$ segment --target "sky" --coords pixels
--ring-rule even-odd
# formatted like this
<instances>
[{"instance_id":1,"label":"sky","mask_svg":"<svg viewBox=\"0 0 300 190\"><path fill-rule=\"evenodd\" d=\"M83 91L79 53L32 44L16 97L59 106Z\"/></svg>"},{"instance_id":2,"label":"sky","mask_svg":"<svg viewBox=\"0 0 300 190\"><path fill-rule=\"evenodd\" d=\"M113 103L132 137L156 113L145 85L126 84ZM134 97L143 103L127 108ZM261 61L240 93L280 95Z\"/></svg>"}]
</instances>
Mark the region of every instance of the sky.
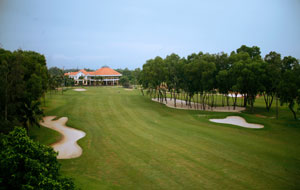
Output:
<instances>
[{"instance_id":1,"label":"sky","mask_svg":"<svg viewBox=\"0 0 300 190\"><path fill-rule=\"evenodd\" d=\"M190 54L200 52L217 53L222 52L229 53L243 45L260 47L263 56L273 50L284 56L293 56L300 59L300 0L199 0L112 0L108 1L100 0L95 1L81 0L0 0L0 47L13 51L19 49L35 51L45 55L48 67L54 66L67 69L74 68L84 68L97 69L105 65L114 68L127 68L131 69L140 68L149 59L159 56L164 57L172 53L185 57Z\"/></svg>"}]
</instances>

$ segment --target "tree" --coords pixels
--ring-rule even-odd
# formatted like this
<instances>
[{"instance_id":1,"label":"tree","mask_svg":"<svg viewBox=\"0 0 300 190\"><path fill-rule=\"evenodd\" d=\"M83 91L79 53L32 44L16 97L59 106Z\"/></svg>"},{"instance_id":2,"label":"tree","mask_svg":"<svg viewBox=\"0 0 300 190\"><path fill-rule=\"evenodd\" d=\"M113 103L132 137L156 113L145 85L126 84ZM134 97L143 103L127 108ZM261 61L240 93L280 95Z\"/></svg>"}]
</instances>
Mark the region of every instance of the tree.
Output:
<instances>
[{"instance_id":1,"label":"tree","mask_svg":"<svg viewBox=\"0 0 300 190\"><path fill-rule=\"evenodd\" d=\"M65 78L62 70L56 67L51 67L48 71L49 77L49 81L48 81L50 89L51 92L51 90L55 90L57 89L61 86L65 85ZM63 92L63 87L62 89L62 94Z\"/></svg>"},{"instance_id":2,"label":"tree","mask_svg":"<svg viewBox=\"0 0 300 190\"><path fill-rule=\"evenodd\" d=\"M249 55L251 59L256 59L256 58L260 59L261 56L260 55L261 51L260 53L260 48L256 46L249 47L245 45L242 45L241 47L237 49L237 53L244 52L249 54L247 55Z\"/></svg>"},{"instance_id":3,"label":"tree","mask_svg":"<svg viewBox=\"0 0 300 190\"><path fill-rule=\"evenodd\" d=\"M53 149L47 146L35 142L28 137L25 130L21 128L17 127L11 132L7 135L1 135L0 142L0 189L46 189L75 189L74 184L71 179L67 178L61 176L59 172L60 165L56 158L57 153L55 153Z\"/></svg>"},{"instance_id":4,"label":"tree","mask_svg":"<svg viewBox=\"0 0 300 190\"><path fill-rule=\"evenodd\" d=\"M260 77L263 85L264 91L263 89L263 94L266 106L267 111L269 111L272 105L273 100L276 95L277 89L280 81L281 75L281 69L280 71L281 65L281 55L275 52L271 52L265 56L263 66L264 71Z\"/></svg>"},{"instance_id":5,"label":"tree","mask_svg":"<svg viewBox=\"0 0 300 190\"><path fill-rule=\"evenodd\" d=\"M191 99L197 98L196 102L198 102L199 92L203 110L208 104L211 108L217 105L215 95L218 92L227 97L227 106L229 103L228 93L234 93L233 102L234 110L237 105L237 95L241 94L244 99L243 107L250 105L252 113L254 110L254 105L257 95L263 94L266 105L266 109L269 111L272 105L274 97L276 96L276 105L279 96L282 103L288 103L290 108L295 115L293 108L296 103L300 105L300 80L299 61L292 57L285 57L282 61L279 53L271 52L265 56L264 61L261 57L260 47L254 46L250 47L243 45L235 51L231 52L230 56L224 53L215 54L193 53L185 58L181 58L175 54L168 55L165 59L158 57L149 60L144 64L138 80L144 89L148 89L147 92L152 97L152 92L155 91L155 96L167 98L162 92L169 90L171 97L174 96L174 103L176 107L176 94L181 95L184 91L184 99L191 105ZM224 106L224 98L222 98L222 103Z\"/></svg>"},{"instance_id":6,"label":"tree","mask_svg":"<svg viewBox=\"0 0 300 190\"><path fill-rule=\"evenodd\" d=\"M30 126L40 126L39 121L42 120L42 116L44 116L43 111L40 107L40 101L32 101L34 102L26 103L24 104L24 108L22 109L23 113L23 117L21 120L26 129L28 130Z\"/></svg>"},{"instance_id":7,"label":"tree","mask_svg":"<svg viewBox=\"0 0 300 190\"><path fill-rule=\"evenodd\" d=\"M173 53L165 58L164 61L165 82L166 82L168 90L170 91L172 98L172 92L173 90L174 100L174 104L176 108L176 92L180 91L179 90L180 84L180 72L182 72L181 68L180 57L176 54Z\"/></svg>"},{"instance_id":8,"label":"tree","mask_svg":"<svg viewBox=\"0 0 300 190\"><path fill-rule=\"evenodd\" d=\"M121 85L125 88L129 88L130 84L129 85L129 80L127 76L122 76L119 81Z\"/></svg>"},{"instance_id":9,"label":"tree","mask_svg":"<svg viewBox=\"0 0 300 190\"><path fill-rule=\"evenodd\" d=\"M48 76L46 64L46 60L44 56L38 53L30 51L25 51L19 50L12 52L0 48L0 76L1 82L0 87L0 116L1 126L0 131L8 133L10 127L11 130L13 125L21 125L26 126L23 118L29 115L24 115L24 112L26 112L26 107L34 107L32 104L33 102L40 101L40 99L46 92L48 84ZM26 118L30 120L32 119Z\"/></svg>"},{"instance_id":10,"label":"tree","mask_svg":"<svg viewBox=\"0 0 300 190\"><path fill-rule=\"evenodd\" d=\"M287 103L289 108L293 114L294 119L297 119L296 112L294 109L295 104L298 103L299 106L300 100L300 68L298 60L293 57L289 56L284 58L282 61L282 77L279 83L278 90L278 95L280 99L281 104L286 103Z\"/></svg>"},{"instance_id":11,"label":"tree","mask_svg":"<svg viewBox=\"0 0 300 190\"><path fill-rule=\"evenodd\" d=\"M226 97L226 101L228 107L229 105L229 96L228 98L229 91L232 91L233 82L233 78L230 74L228 70L221 70L216 77L218 85L219 93L224 94ZM224 103L223 104L224 106Z\"/></svg>"}]
</instances>

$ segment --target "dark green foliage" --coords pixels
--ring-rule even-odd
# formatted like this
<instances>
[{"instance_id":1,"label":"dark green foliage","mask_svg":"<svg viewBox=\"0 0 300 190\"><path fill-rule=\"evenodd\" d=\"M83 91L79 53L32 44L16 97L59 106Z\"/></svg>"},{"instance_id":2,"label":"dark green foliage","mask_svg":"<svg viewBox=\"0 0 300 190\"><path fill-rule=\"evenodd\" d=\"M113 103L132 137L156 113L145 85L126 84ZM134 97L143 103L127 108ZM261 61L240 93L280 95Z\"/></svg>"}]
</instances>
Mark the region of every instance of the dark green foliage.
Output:
<instances>
[{"instance_id":1,"label":"dark green foliage","mask_svg":"<svg viewBox=\"0 0 300 190\"><path fill-rule=\"evenodd\" d=\"M28 137L25 130L21 128L17 127L7 135L1 135L0 144L0 189L50 189L48 190L57 189L74 189L74 183L70 179L62 177L59 173L60 164L57 161L56 157L57 153L54 152L52 148L35 142Z\"/></svg>"},{"instance_id":2,"label":"dark green foliage","mask_svg":"<svg viewBox=\"0 0 300 190\"><path fill-rule=\"evenodd\" d=\"M115 70L123 75L121 76L128 78L129 82L131 85L135 85L138 84L139 79L141 71L141 69L139 68L134 69L136 70L130 70L127 68L123 69L117 69Z\"/></svg>"},{"instance_id":3,"label":"dark green foliage","mask_svg":"<svg viewBox=\"0 0 300 190\"><path fill-rule=\"evenodd\" d=\"M281 104L286 103L287 103L289 108L292 112L295 119L297 119L296 112L294 109L295 104L298 103L299 106L300 100L300 66L298 60L290 56L284 58L282 62L282 75L278 88L278 95L280 99Z\"/></svg>"},{"instance_id":4,"label":"dark green foliage","mask_svg":"<svg viewBox=\"0 0 300 190\"><path fill-rule=\"evenodd\" d=\"M263 95L265 100L266 108L269 111L272 105L274 98L280 98L281 103L287 103L296 119L296 113L293 106L300 103L300 72L298 60L290 56L281 60L281 55L275 52L271 52L262 59L260 53L260 48L256 46L250 47L243 45L234 52L229 55L223 53L217 54L205 54L201 52L188 55L187 58L181 58L175 54L168 55L165 59L158 57L146 61L139 76L139 82L144 89L148 89L152 98L154 90L154 96L164 96L166 99L166 93L161 93L161 90L167 89L174 98L174 103L176 107L176 93L184 93L185 99L190 101L195 95L198 100L198 94L200 94L200 101L195 100L203 104L209 104L212 108L214 105L214 96L217 92L225 95L228 107L228 93L235 94L235 98L233 98L233 107L237 106L237 95L241 94L244 100L243 105L245 107L249 105L252 112L257 95ZM222 105L224 106L224 99L222 98Z\"/></svg>"},{"instance_id":5,"label":"dark green foliage","mask_svg":"<svg viewBox=\"0 0 300 190\"><path fill-rule=\"evenodd\" d=\"M127 76L122 76L119 81L119 82L123 87L128 88L129 88L130 84L129 85L129 80Z\"/></svg>"},{"instance_id":6,"label":"dark green foliage","mask_svg":"<svg viewBox=\"0 0 300 190\"><path fill-rule=\"evenodd\" d=\"M266 105L266 109L269 111L271 107L273 102L274 96L278 96L278 86L281 79L281 64L282 60L281 59L281 55L275 52L271 52L265 56L263 65L262 66L264 69L264 73L262 73L261 77L261 81L264 87L263 94Z\"/></svg>"},{"instance_id":7,"label":"dark green foliage","mask_svg":"<svg viewBox=\"0 0 300 190\"><path fill-rule=\"evenodd\" d=\"M49 78L49 90L56 90L58 87L63 86L65 81L63 80L65 79L64 74L62 70L56 67L52 67L48 70Z\"/></svg>"},{"instance_id":8,"label":"dark green foliage","mask_svg":"<svg viewBox=\"0 0 300 190\"><path fill-rule=\"evenodd\" d=\"M0 132L6 132L12 130L12 126L21 125L27 128L29 123L37 123L38 118L42 115L42 111L38 108L40 99L45 93L48 87L48 76L45 57L38 53L31 51L24 51L20 50L12 52L2 49L0 49L0 123Z\"/></svg>"}]
</instances>

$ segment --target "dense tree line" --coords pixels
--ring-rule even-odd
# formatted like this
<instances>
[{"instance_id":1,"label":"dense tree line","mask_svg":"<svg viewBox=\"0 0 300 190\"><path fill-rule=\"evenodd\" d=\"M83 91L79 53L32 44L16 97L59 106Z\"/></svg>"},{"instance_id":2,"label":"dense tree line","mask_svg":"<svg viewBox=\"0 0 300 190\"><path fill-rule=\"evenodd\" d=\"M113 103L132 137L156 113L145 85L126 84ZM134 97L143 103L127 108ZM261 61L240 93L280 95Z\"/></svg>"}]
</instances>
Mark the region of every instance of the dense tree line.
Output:
<instances>
[{"instance_id":1,"label":"dense tree line","mask_svg":"<svg viewBox=\"0 0 300 190\"><path fill-rule=\"evenodd\" d=\"M0 130L3 132L12 130L12 126L23 126L27 128L31 125L38 124L43 112L40 108L40 98L46 93L48 86L48 77L45 57L38 53L31 51L25 51L19 50L12 52L2 49L0 49L0 122Z\"/></svg>"},{"instance_id":2,"label":"dense tree line","mask_svg":"<svg viewBox=\"0 0 300 190\"><path fill-rule=\"evenodd\" d=\"M138 79L141 72L141 69L139 68L133 69L135 70L130 70L127 68L123 69L117 69L115 70L122 74L122 78L121 76L119 83L125 87L129 87L131 85L137 85L138 83Z\"/></svg>"},{"instance_id":3,"label":"dense tree line","mask_svg":"<svg viewBox=\"0 0 300 190\"><path fill-rule=\"evenodd\" d=\"M65 72L63 70L56 67L52 67L48 69L48 89L50 90L50 94L51 93L53 89L56 93L57 92L59 87L61 87L61 91L63 94L63 87L73 86L74 84L74 79L70 78L69 77L64 75Z\"/></svg>"},{"instance_id":4,"label":"dense tree line","mask_svg":"<svg viewBox=\"0 0 300 190\"><path fill-rule=\"evenodd\" d=\"M198 102L202 105L200 109L205 109L208 105L211 107L216 106L216 95L222 95L222 106L229 106L229 94L234 94L233 99L233 107L237 107L237 97L240 93L243 97L243 107L249 105L252 112L257 95L263 95L268 112L272 106L273 102L279 99L282 104L286 102L296 120L295 104L300 104L300 69L299 62L295 57L287 56L282 59L280 54L273 51L268 54L263 58L261 56L260 48L256 46L250 47L243 45L229 55L225 53L212 54L206 53L194 53L188 56L182 58L176 54L167 55L165 59L158 57L146 61L140 74L138 79L143 88L142 93L144 94L143 89L147 89L148 94L157 98L161 101L167 101L167 93L170 93L171 99L174 98L174 103L176 107L176 98L180 97L185 100L191 106L191 101Z\"/></svg>"},{"instance_id":5,"label":"dense tree line","mask_svg":"<svg viewBox=\"0 0 300 190\"><path fill-rule=\"evenodd\" d=\"M6 50L0 48L0 140L0 189L74 189L74 184L70 179L62 177L59 173L59 164L56 159L56 154L52 148L39 144L33 141L27 136L25 128L28 130L30 126L38 125L43 115L43 111L41 108L41 101L48 89L52 84L50 79L55 75L48 75L48 71L46 65L46 60L44 56L36 52L18 50L13 52Z\"/></svg>"}]
</instances>

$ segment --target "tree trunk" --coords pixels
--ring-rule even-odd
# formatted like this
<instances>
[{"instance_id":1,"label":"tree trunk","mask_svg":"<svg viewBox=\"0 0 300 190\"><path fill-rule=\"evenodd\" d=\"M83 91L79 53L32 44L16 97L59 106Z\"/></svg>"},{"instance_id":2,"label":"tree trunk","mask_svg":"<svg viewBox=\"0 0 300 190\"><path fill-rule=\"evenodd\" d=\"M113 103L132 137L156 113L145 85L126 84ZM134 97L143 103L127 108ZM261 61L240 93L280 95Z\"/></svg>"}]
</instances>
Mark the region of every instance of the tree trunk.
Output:
<instances>
[{"instance_id":1,"label":"tree trunk","mask_svg":"<svg viewBox=\"0 0 300 190\"><path fill-rule=\"evenodd\" d=\"M216 97L214 104L215 108L217 107L218 99L218 95L217 94L215 95Z\"/></svg>"},{"instance_id":2,"label":"tree trunk","mask_svg":"<svg viewBox=\"0 0 300 190\"><path fill-rule=\"evenodd\" d=\"M206 105L208 106L208 110L209 108L210 103L209 105L210 97L209 92L207 95L207 100Z\"/></svg>"},{"instance_id":3,"label":"tree trunk","mask_svg":"<svg viewBox=\"0 0 300 190\"><path fill-rule=\"evenodd\" d=\"M235 111L237 99L237 93L235 93L234 104L234 108L233 108Z\"/></svg>"},{"instance_id":4,"label":"tree trunk","mask_svg":"<svg viewBox=\"0 0 300 190\"><path fill-rule=\"evenodd\" d=\"M251 113L255 112L254 111L253 107L254 109L254 98L252 96L250 102L251 100Z\"/></svg>"},{"instance_id":5,"label":"tree trunk","mask_svg":"<svg viewBox=\"0 0 300 190\"><path fill-rule=\"evenodd\" d=\"M222 107L224 107L224 95L222 93Z\"/></svg>"},{"instance_id":6,"label":"tree trunk","mask_svg":"<svg viewBox=\"0 0 300 190\"><path fill-rule=\"evenodd\" d=\"M180 97L181 101L181 107L183 107L183 103L182 92L180 90L180 94L181 98Z\"/></svg>"},{"instance_id":7,"label":"tree trunk","mask_svg":"<svg viewBox=\"0 0 300 190\"><path fill-rule=\"evenodd\" d=\"M276 119L278 119L278 98L276 94Z\"/></svg>"},{"instance_id":8,"label":"tree trunk","mask_svg":"<svg viewBox=\"0 0 300 190\"><path fill-rule=\"evenodd\" d=\"M295 120L297 120L296 112L293 110L293 103L290 103L289 106L289 108L292 112Z\"/></svg>"},{"instance_id":9,"label":"tree trunk","mask_svg":"<svg viewBox=\"0 0 300 190\"><path fill-rule=\"evenodd\" d=\"M263 93L264 99L266 106L267 111L269 112L272 104L274 95L268 95L264 93L264 95Z\"/></svg>"},{"instance_id":10,"label":"tree trunk","mask_svg":"<svg viewBox=\"0 0 300 190\"><path fill-rule=\"evenodd\" d=\"M206 96L205 92L202 96L203 96L202 99L202 107L204 111L206 108L205 100Z\"/></svg>"},{"instance_id":11,"label":"tree trunk","mask_svg":"<svg viewBox=\"0 0 300 190\"><path fill-rule=\"evenodd\" d=\"M174 106L176 107L176 94L175 93L176 93L174 88Z\"/></svg>"},{"instance_id":12,"label":"tree trunk","mask_svg":"<svg viewBox=\"0 0 300 190\"><path fill-rule=\"evenodd\" d=\"M229 102L229 98L228 94L226 94L226 98L228 110L230 110Z\"/></svg>"},{"instance_id":13,"label":"tree trunk","mask_svg":"<svg viewBox=\"0 0 300 190\"><path fill-rule=\"evenodd\" d=\"M211 110L213 110L214 104L214 94L212 94L211 101Z\"/></svg>"},{"instance_id":14,"label":"tree trunk","mask_svg":"<svg viewBox=\"0 0 300 190\"><path fill-rule=\"evenodd\" d=\"M198 93L197 91L196 95L197 107L197 111L198 109Z\"/></svg>"},{"instance_id":15,"label":"tree trunk","mask_svg":"<svg viewBox=\"0 0 300 190\"><path fill-rule=\"evenodd\" d=\"M167 90L164 90L165 99L166 105L167 103Z\"/></svg>"},{"instance_id":16,"label":"tree trunk","mask_svg":"<svg viewBox=\"0 0 300 190\"><path fill-rule=\"evenodd\" d=\"M244 96L244 107L248 106L247 105L248 95L246 93Z\"/></svg>"}]
</instances>

